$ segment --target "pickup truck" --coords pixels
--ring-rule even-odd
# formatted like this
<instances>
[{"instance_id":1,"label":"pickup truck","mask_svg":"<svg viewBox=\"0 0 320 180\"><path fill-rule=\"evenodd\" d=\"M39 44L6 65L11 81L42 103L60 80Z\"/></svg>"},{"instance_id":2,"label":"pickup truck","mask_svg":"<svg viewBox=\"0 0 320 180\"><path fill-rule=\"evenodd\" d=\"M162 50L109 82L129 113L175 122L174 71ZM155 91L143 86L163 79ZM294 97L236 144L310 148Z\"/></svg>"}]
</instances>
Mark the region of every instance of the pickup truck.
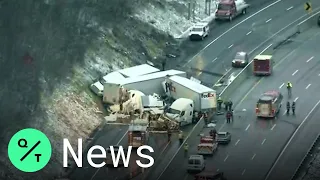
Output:
<instances>
[{"instance_id":1,"label":"pickup truck","mask_svg":"<svg viewBox=\"0 0 320 180\"><path fill-rule=\"evenodd\" d=\"M215 139L214 140L212 136L201 136L200 141L200 143L198 145L198 151L197 151L199 155L212 155L217 151L218 145L218 144Z\"/></svg>"},{"instance_id":2,"label":"pickup truck","mask_svg":"<svg viewBox=\"0 0 320 180\"><path fill-rule=\"evenodd\" d=\"M241 14L246 14L247 10L249 6L244 0L221 0L218 4L218 6L215 15L215 20L227 20L231 21L237 16Z\"/></svg>"}]
</instances>

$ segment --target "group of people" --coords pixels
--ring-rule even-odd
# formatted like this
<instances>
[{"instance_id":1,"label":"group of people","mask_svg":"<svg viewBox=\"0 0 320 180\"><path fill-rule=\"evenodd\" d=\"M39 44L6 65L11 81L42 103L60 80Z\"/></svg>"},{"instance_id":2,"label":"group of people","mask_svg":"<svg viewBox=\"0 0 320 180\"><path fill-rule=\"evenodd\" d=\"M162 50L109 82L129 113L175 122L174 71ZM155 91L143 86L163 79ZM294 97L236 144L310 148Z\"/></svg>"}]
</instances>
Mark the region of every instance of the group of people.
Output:
<instances>
[{"instance_id":1,"label":"group of people","mask_svg":"<svg viewBox=\"0 0 320 180\"><path fill-rule=\"evenodd\" d=\"M292 111L293 114L295 114L295 102L292 102L291 108L290 105L290 103L288 100L287 105L287 114L289 114L290 113L290 107Z\"/></svg>"},{"instance_id":2,"label":"group of people","mask_svg":"<svg viewBox=\"0 0 320 180\"><path fill-rule=\"evenodd\" d=\"M232 119L233 122L233 108L232 110L233 103L230 98L228 101L223 101L221 97L219 96L217 100L218 108L218 112L221 112L222 106L222 104L224 104L226 113L226 117L227 123L230 123Z\"/></svg>"}]
</instances>

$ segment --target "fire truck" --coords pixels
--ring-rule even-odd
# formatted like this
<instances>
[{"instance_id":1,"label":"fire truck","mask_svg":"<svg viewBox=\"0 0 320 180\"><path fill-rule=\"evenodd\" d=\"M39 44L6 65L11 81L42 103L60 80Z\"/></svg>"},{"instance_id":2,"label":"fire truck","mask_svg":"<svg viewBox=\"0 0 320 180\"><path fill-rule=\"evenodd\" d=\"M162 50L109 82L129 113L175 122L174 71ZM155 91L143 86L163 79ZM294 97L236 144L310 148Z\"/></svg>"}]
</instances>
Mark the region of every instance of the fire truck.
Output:
<instances>
[{"instance_id":1,"label":"fire truck","mask_svg":"<svg viewBox=\"0 0 320 180\"><path fill-rule=\"evenodd\" d=\"M259 98L256 105L256 113L257 117L274 117L277 115L281 108L283 96L280 91L276 90L271 90L263 93Z\"/></svg>"}]
</instances>

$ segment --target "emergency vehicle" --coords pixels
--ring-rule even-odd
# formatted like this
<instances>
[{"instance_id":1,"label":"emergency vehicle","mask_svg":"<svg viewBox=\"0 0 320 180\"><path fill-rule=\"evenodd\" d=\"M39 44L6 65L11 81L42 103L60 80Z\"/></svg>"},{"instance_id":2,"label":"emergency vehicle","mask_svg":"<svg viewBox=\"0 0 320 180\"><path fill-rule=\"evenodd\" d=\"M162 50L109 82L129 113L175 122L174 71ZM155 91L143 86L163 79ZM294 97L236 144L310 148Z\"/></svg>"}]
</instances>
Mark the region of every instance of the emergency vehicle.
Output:
<instances>
[{"instance_id":1,"label":"emergency vehicle","mask_svg":"<svg viewBox=\"0 0 320 180\"><path fill-rule=\"evenodd\" d=\"M234 17L235 17L241 14L246 14L247 10L247 8L250 6L243 0L221 0L218 5L217 11L216 11L215 15L215 19L218 20L227 20L232 21Z\"/></svg>"},{"instance_id":2,"label":"emergency vehicle","mask_svg":"<svg viewBox=\"0 0 320 180\"><path fill-rule=\"evenodd\" d=\"M217 143L215 138L214 140L212 136L201 136L200 139L200 143L198 144L198 148L197 153L201 155L213 155L216 151L218 147L218 143Z\"/></svg>"},{"instance_id":3,"label":"emergency vehicle","mask_svg":"<svg viewBox=\"0 0 320 180\"><path fill-rule=\"evenodd\" d=\"M253 74L256 75L271 75L272 71L273 60L271 55L257 55L253 60Z\"/></svg>"},{"instance_id":4,"label":"emergency vehicle","mask_svg":"<svg viewBox=\"0 0 320 180\"><path fill-rule=\"evenodd\" d=\"M283 96L280 91L274 90L269 90L271 91L267 91L261 95L257 102L256 107L256 113L257 117L275 117L280 110L281 108Z\"/></svg>"},{"instance_id":5,"label":"emergency vehicle","mask_svg":"<svg viewBox=\"0 0 320 180\"><path fill-rule=\"evenodd\" d=\"M207 23L197 23L190 31L189 35L189 39L192 40L202 40L209 35L209 24Z\"/></svg>"},{"instance_id":6,"label":"emergency vehicle","mask_svg":"<svg viewBox=\"0 0 320 180\"><path fill-rule=\"evenodd\" d=\"M147 145L149 136L148 126L146 125L139 125L132 124L134 125L130 125L128 131L128 146L132 146L133 148L137 148L144 145Z\"/></svg>"}]
</instances>

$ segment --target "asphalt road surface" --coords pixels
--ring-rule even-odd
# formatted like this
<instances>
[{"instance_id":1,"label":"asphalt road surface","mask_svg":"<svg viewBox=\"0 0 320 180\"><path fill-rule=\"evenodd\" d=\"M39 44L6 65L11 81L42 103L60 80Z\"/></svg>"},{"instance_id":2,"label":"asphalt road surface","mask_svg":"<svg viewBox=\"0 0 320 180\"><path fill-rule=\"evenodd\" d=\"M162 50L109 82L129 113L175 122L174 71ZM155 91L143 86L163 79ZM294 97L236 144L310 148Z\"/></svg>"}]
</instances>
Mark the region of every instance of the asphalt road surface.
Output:
<instances>
[{"instance_id":1,"label":"asphalt road surface","mask_svg":"<svg viewBox=\"0 0 320 180\"><path fill-rule=\"evenodd\" d=\"M272 76L264 78L251 78L253 86L235 108L235 121L231 124L218 125L221 131L228 131L232 133L232 142L227 146L221 146L216 154L212 157L206 158L206 170L216 170L224 172L228 180L254 179L257 180L264 179L275 162L277 162L268 179L277 180L290 179L305 154L315 138L318 134L319 124L317 121L320 97L317 93L319 88L319 73L320 67L318 61L317 53L320 49L318 45L320 38L320 34L318 28L313 28L299 36L292 42L284 46L273 54L275 61L274 71ZM279 89L284 95L283 105L288 101L286 89L284 85L287 81L293 82L293 96L289 101L297 101L296 115L286 115L284 106L275 120L269 120L257 119L254 110L255 104L258 98L264 91L268 90ZM186 171L187 160L181 150L178 154L162 174L160 180L169 179L192 179L193 175L188 174ZM191 148L188 154L196 154L196 147L200 138L195 134L189 139L188 143ZM302 124L297 133L293 132ZM280 160L275 161L280 154ZM290 137L295 134L294 138ZM281 153L284 148L285 152ZM205 132L209 130L202 130ZM285 145L290 142L288 146Z\"/></svg>"},{"instance_id":2,"label":"asphalt road surface","mask_svg":"<svg viewBox=\"0 0 320 180\"><path fill-rule=\"evenodd\" d=\"M230 23L218 24L219 28L213 28L208 39L202 42L191 42L194 43L201 43L201 46L207 45L206 48L185 65L185 68L193 67L222 74L226 72L230 69L233 56L238 51L246 51L253 54L262 49L260 48L266 45L261 42L266 42L272 35L291 22L297 19L305 14L303 7L303 1L299 0L283 0L275 2L273 5L256 14L254 13L263 7L257 6L253 7L249 13L236 19ZM146 172L142 175L138 176L137 179L152 179L149 177L157 177L161 171L175 154L180 145L175 141L167 145L166 137L160 136L150 138L155 150L154 157L156 161L157 170L152 169L152 173ZM84 163L83 168L77 168L70 178L77 179L96 179L94 180L109 178L118 179L125 176L130 172L136 171L136 167L125 169L119 169L101 168L99 169L91 168L86 161L86 154L83 155ZM98 134L100 134L95 140L94 144L101 145L106 148L111 145L120 144L126 146L126 134L127 128L125 127L106 127ZM219 77L209 76L204 73L199 73L198 76L202 81L213 85ZM198 141L198 137L190 137L197 138L196 142Z\"/></svg>"}]
</instances>

